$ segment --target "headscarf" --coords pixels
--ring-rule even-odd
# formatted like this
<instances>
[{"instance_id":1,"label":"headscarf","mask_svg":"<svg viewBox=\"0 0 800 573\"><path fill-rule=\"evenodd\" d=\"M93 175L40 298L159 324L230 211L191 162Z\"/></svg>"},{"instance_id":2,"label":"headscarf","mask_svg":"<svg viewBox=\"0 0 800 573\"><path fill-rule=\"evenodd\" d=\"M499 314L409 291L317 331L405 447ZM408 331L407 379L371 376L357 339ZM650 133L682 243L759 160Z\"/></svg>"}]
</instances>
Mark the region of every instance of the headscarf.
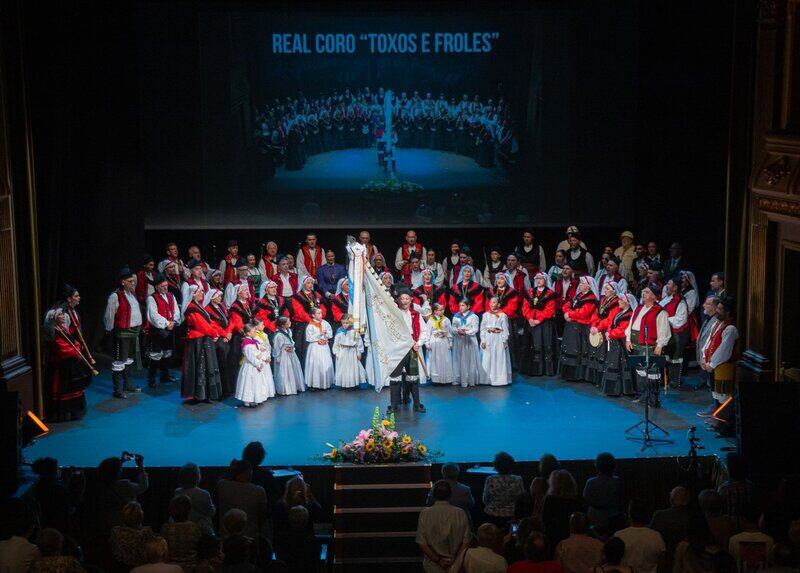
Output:
<instances>
[{"instance_id":1,"label":"headscarf","mask_svg":"<svg viewBox=\"0 0 800 573\"><path fill-rule=\"evenodd\" d=\"M534 290L538 288L537 280L540 276L545 278L545 287L552 290L552 283L551 279L549 275L543 272L538 272L533 278L532 286Z\"/></svg>"},{"instance_id":2,"label":"headscarf","mask_svg":"<svg viewBox=\"0 0 800 573\"><path fill-rule=\"evenodd\" d=\"M335 292L336 296L342 294L342 285L349 280L347 277L343 277L338 280Z\"/></svg>"},{"instance_id":3,"label":"headscarf","mask_svg":"<svg viewBox=\"0 0 800 573\"><path fill-rule=\"evenodd\" d=\"M697 292L699 298L700 295L698 287L695 276L693 272L688 270L682 270L680 273L681 277L684 276L688 277L690 283L692 288Z\"/></svg>"},{"instance_id":4,"label":"headscarf","mask_svg":"<svg viewBox=\"0 0 800 573\"><path fill-rule=\"evenodd\" d=\"M507 272L503 271L504 272L499 272L495 274L494 288L497 288L497 279L501 276L505 278L506 282L506 288L514 289L513 281Z\"/></svg>"},{"instance_id":5,"label":"headscarf","mask_svg":"<svg viewBox=\"0 0 800 573\"><path fill-rule=\"evenodd\" d=\"M426 273L431 275L431 284L435 283L434 282L434 275L433 271L429 268L425 267L421 272L421 273L423 277L423 283L421 284L424 284L424 276Z\"/></svg>"},{"instance_id":6,"label":"headscarf","mask_svg":"<svg viewBox=\"0 0 800 573\"><path fill-rule=\"evenodd\" d=\"M603 287L605 291L605 287L611 287L614 293L619 297L624 296L620 291L620 286L618 282L612 280L604 283ZM605 292L602 293L600 293L601 296L605 295Z\"/></svg>"},{"instance_id":7,"label":"headscarf","mask_svg":"<svg viewBox=\"0 0 800 573\"><path fill-rule=\"evenodd\" d=\"M223 296L223 292L218 289L210 288L205 294L203 302L203 308L208 307L211 303L212 299L217 295Z\"/></svg>"},{"instance_id":8,"label":"headscarf","mask_svg":"<svg viewBox=\"0 0 800 573\"><path fill-rule=\"evenodd\" d=\"M625 299L628 301L631 311L635 310L639 303L637 299L633 294L629 293L625 293L619 296L626 298Z\"/></svg>"},{"instance_id":9,"label":"headscarf","mask_svg":"<svg viewBox=\"0 0 800 573\"><path fill-rule=\"evenodd\" d=\"M276 286L276 289L278 286L276 282L269 279L264 282L261 285L259 289L259 297L262 298L267 295L267 289L271 284Z\"/></svg>"},{"instance_id":10,"label":"headscarf","mask_svg":"<svg viewBox=\"0 0 800 573\"><path fill-rule=\"evenodd\" d=\"M392 286L394 283L394 278L392 274L387 271L380 273L379 279L383 285L383 277L388 275L390 277Z\"/></svg>"},{"instance_id":11,"label":"headscarf","mask_svg":"<svg viewBox=\"0 0 800 573\"><path fill-rule=\"evenodd\" d=\"M464 271L468 268L471 272L471 281L475 282L475 271L473 267L467 264L465 264L460 268L456 283L457 284L463 284L463 279Z\"/></svg>"},{"instance_id":12,"label":"headscarf","mask_svg":"<svg viewBox=\"0 0 800 573\"><path fill-rule=\"evenodd\" d=\"M195 284L189 284L187 296L184 296L181 307L181 314L185 315L186 311L188 307L194 299L194 295L200 287Z\"/></svg>"},{"instance_id":13,"label":"headscarf","mask_svg":"<svg viewBox=\"0 0 800 573\"><path fill-rule=\"evenodd\" d=\"M306 283L307 282L311 281L312 283L313 284L317 282L315 278L314 277L310 275L306 275L299 281L298 282L298 286L296 292L299 293L303 291L303 288Z\"/></svg>"},{"instance_id":14,"label":"headscarf","mask_svg":"<svg viewBox=\"0 0 800 573\"><path fill-rule=\"evenodd\" d=\"M599 299L598 289L597 284L593 277L586 275L579 278L580 282L590 285L590 290L595 296L595 297Z\"/></svg>"}]
</instances>

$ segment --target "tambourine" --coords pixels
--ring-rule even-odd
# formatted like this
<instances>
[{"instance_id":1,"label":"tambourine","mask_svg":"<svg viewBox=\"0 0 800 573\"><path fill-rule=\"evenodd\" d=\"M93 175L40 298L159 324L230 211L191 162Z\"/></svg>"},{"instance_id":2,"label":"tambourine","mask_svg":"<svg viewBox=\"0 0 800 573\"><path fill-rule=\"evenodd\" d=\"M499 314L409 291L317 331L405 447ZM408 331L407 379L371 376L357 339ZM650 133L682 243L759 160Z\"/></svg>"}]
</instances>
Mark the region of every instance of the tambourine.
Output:
<instances>
[{"instance_id":1,"label":"tambourine","mask_svg":"<svg viewBox=\"0 0 800 573\"><path fill-rule=\"evenodd\" d=\"M592 347L597 348L603 344L604 338L602 333L598 331L599 332L591 333L589 335L589 342Z\"/></svg>"}]
</instances>

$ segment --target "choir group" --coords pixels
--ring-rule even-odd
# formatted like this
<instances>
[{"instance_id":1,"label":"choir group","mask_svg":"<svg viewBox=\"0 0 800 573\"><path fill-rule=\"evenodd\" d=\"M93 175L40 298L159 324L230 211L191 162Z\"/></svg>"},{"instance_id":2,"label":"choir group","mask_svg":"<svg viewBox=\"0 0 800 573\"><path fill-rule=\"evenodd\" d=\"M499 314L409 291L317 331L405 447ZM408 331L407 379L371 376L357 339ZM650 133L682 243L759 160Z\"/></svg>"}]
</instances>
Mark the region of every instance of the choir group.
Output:
<instances>
[{"instance_id":1,"label":"choir group","mask_svg":"<svg viewBox=\"0 0 800 573\"><path fill-rule=\"evenodd\" d=\"M569 227L550 267L531 230L524 231L521 243L504 257L499 247L491 247L482 270L476 267L470 248L455 239L443 257L421 245L412 229L396 252L392 269L366 230L357 239L366 247L371 266L402 308L411 299L414 338L424 360L422 383L468 386L511 384L513 368L528 376L559 375L565 380L591 382L608 395L638 398L647 388L648 373L632 371L626 362L630 354L668 355L668 383L679 387L686 363L696 361L714 390L715 406L731 392L720 367L733 362L736 333L722 273L712 275L711 290L703 297L677 242L670 247L670 257L662 259L655 244L637 245L631 232L622 232L619 246L607 245L600 254L598 269L577 228ZM178 359L182 373L181 394L188 403L200 403L232 396L251 407L278 395L375 383L364 366L371 349L348 315L349 284L345 267L337 262L335 251L323 249L311 232L295 256L281 255L275 242L266 243L263 255L240 255L238 243L230 241L224 258L214 268L203 260L199 247L191 246L188 261L180 260L176 243L168 244L165 258L158 263L148 255L139 270L122 269L118 288L108 296L104 322L112 342L112 378L117 399L142 390L129 379L130 368L145 359L149 386L174 381L169 371ZM47 314L46 327L51 343L47 387L52 420L79 418L85 405L82 390L90 379L94 361L83 339L77 307L81 296L69 286L62 301Z\"/></svg>"}]
</instances>

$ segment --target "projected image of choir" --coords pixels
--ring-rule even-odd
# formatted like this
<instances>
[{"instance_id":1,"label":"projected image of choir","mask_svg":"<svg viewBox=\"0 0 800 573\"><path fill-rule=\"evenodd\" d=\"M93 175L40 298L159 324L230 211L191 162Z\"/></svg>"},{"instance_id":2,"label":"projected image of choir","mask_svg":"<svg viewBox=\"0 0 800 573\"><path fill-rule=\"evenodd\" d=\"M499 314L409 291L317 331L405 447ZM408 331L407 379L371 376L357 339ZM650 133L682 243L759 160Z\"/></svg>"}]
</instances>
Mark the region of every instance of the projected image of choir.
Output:
<instances>
[{"instance_id":1,"label":"projected image of choir","mask_svg":"<svg viewBox=\"0 0 800 573\"><path fill-rule=\"evenodd\" d=\"M352 93L349 88L313 97L300 94L260 106L255 112L257 125L255 136L257 144L275 165L282 165L288 170L301 170L310 156L331 151L354 148L423 149L446 151L473 158L481 167L506 169L512 164L518 151L514 119L507 101L503 96L487 97L463 94L459 97L442 93L436 99L431 92L393 92L391 107L391 138L387 133L384 87L374 91L367 87Z\"/></svg>"}]
</instances>

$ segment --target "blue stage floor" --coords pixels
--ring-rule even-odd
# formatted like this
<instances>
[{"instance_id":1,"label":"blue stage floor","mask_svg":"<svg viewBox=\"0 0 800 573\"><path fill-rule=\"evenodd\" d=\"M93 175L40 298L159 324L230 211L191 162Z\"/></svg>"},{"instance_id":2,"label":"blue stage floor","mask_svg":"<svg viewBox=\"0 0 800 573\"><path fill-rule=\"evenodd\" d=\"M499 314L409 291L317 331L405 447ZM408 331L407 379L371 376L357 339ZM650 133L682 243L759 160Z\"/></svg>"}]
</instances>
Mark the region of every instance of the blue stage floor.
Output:
<instances>
[{"instance_id":1,"label":"blue stage floor","mask_svg":"<svg viewBox=\"0 0 800 573\"><path fill-rule=\"evenodd\" d=\"M82 421L51 425L51 433L30 446L24 453L28 462L40 456L56 456L62 465L93 466L105 457L119 454L121 449L144 454L148 466L176 466L190 460L204 466L227 465L249 440L261 440L268 449L270 465L305 465L320 463L311 457L326 450L325 442L349 439L370 423L374 406L387 406L388 388L379 395L370 387L354 390L335 389L273 399L255 409L236 408L237 400L191 406L182 405L176 384L132 395L128 400L111 399L111 381L107 368L87 391L88 413ZM662 407L652 412L652 419L671 433L675 443L648 448L640 453L640 444L627 440L624 431L643 416L643 407L624 398L607 398L587 384L566 383L554 378L531 378L517 376L511 388L480 387L467 389L426 385L420 390L428 413L414 414L409 406L397 415L398 427L426 441L429 447L443 451L447 460L466 462L490 460L497 451L506 450L519 460L535 460L544 452L551 452L563 459L590 459L603 450L622 458L685 455L688 449L686 430L695 424L706 448L704 454L714 454L729 444L707 431L695 412L707 404L708 392L669 392ZM135 381L146 387L142 372Z\"/></svg>"}]
</instances>

